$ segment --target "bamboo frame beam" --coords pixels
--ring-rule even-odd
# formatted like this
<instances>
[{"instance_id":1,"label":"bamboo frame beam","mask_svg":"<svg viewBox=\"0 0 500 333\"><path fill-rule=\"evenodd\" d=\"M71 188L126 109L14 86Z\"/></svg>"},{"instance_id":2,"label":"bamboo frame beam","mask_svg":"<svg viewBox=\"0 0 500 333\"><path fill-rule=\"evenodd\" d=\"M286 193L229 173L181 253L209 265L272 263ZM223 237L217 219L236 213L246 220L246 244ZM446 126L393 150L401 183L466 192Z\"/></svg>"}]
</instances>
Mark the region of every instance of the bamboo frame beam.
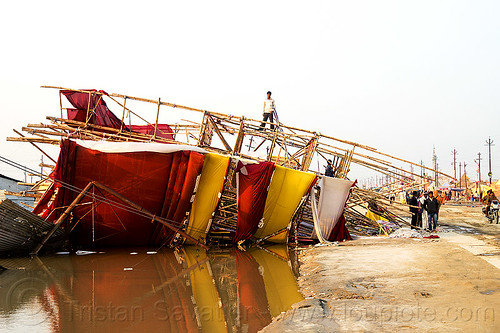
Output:
<instances>
[{"instance_id":1,"label":"bamboo frame beam","mask_svg":"<svg viewBox=\"0 0 500 333\"><path fill-rule=\"evenodd\" d=\"M31 141L27 141L43 154L53 162L55 163L57 162L44 151ZM25 138L25 136L21 133L14 129L13 131L17 134L22 138ZM9 140L9 138L7 138L7 141L16 141L14 140Z\"/></svg>"},{"instance_id":2,"label":"bamboo frame beam","mask_svg":"<svg viewBox=\"0 0 500 333\"><path fill-rule=\"evenodd\" d=\"M66 209L63 213L54 224L53 228L51 230L34 249L31 253L33 255L37 255L41 249L48 240L55 232L67 218L71 212L93 186L94 182L90 181L87 185L78 195L73 201Z\"/></svg>"},{"instance_id":3,"label":"bamboo frame beam","mask_svg":"<svg viewBox=\"0 0 500 333\"><path fill-rule=\"evenodd\" d=\"M232 153L232 149L223 136L217 125L217 124L214 120L210 115L211 114L207 114L207 118L210 123L211 123L214 130L225 147L228 153L230 154Z\"/></svg>"}]
</instances>

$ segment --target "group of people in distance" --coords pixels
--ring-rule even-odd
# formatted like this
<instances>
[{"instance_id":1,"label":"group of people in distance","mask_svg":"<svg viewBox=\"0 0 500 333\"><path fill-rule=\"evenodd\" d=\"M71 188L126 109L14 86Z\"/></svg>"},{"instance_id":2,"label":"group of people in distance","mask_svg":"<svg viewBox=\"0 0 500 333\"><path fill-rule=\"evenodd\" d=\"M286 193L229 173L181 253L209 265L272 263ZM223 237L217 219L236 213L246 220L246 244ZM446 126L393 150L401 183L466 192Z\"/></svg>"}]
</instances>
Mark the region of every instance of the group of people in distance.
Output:
<instances>
[{"instance_id":1,"label":"group of people in distance","mask_svg":"<svg viewBox=\"0 0 500 333\"><path fill-rule=\"evenodd\" d=\"M439 210L442 203L442 198L438 198L434 197L434 191L420 193L417 191L413 191L411 197L407 198L407 202L410 206L411 219L411 223L412 229L422 228L431 232L435 232L437 228L437 223L439 214Z\"/></svg>"}]
</instances>

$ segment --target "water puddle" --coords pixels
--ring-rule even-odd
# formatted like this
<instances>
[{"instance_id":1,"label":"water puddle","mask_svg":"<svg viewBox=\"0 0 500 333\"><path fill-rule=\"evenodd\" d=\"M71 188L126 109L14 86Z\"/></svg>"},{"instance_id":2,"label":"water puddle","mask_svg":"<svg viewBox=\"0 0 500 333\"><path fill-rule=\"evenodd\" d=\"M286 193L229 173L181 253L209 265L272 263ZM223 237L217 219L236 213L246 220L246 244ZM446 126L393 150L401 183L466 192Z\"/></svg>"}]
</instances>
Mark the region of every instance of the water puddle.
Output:
<instances>
[{"instance_id":1,"label":"water puddle","mask_svg":"<svg viewBox=\"0 0 500 333\"><path fill-rule=\"evenodd\" d=\"M146 249L116 250L80 255L59 255L38 258L0 259L0 265L8 269L0 273L0 327L11 332L25 332L36 328L36 332L135 332L139 331L192 332L256 332L271 322L272 318L290 309L293 304L304 299L299 292L293 269L296 263L295 252L288 252L285 246L271 246L264 249L252 248L244 252L233 249L205 252L192 247L175 250L167 249L148 253Z\"/></svg>"}]
</instances>

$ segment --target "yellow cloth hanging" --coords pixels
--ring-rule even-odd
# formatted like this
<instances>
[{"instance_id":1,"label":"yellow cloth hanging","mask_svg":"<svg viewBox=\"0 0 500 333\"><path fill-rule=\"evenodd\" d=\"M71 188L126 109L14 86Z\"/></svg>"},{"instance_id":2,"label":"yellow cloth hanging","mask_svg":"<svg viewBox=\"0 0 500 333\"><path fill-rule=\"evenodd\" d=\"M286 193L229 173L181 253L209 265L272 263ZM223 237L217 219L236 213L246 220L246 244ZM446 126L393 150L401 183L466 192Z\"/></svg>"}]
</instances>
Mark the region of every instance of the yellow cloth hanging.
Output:
<instances>
[{"instance_id":1,"label":"yellow cloth hanging","mask_svg":"<svg viewBox=\"0 0 500 333\"><path fill-rule=\"evenodd\" d=\"M286 229L303 196L305 195L316 178L315 174L291 169L280 166L276 166L270 185L265 205L262 223L262 227L258 228L256 232L253 237L259 239L270 235L282 229ZM284 231L267 239L276 243L286 243L288 234L287 229Z\"/></svg>"},{"instance_id":2,"label":"yellow cloth hanging","mask_svg":"<svg viewBox=\"0 0 500 333\"><path fill-rule=\"evenodd\" d=\"M230 158L225 156L209 153L205 157L200 179L189 217L189 221L186 233L205 244L206 234L210 226L209 223L216 208L219 200L219 195L222 191L227 170ZM185 242L189 245L194 243L186 238Z\"/></svg>"}]
</instances>

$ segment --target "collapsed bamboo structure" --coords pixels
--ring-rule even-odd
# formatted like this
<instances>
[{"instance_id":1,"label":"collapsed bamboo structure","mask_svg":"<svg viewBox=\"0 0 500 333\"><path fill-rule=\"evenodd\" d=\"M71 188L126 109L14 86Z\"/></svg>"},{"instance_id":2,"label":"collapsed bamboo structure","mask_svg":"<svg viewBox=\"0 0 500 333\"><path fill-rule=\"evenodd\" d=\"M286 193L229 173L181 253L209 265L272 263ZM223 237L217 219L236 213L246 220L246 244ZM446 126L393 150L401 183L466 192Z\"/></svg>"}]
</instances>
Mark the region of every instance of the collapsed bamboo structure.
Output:
<instances>
[{"instance_id":1,"label":"collapsed bamboo structure","mask_svg":"<svg viewBox=\"0 0 500 333\"><path fill-rule=\"evenodd\" d=\"M377 172L412 187L415 182L409 179L421 179L421 176L398 166L397 162L422 168L450 178L452 177L441 172L378 150L369 146L317 132L276 123L273 130L261 127L271 123L245 117L231 115L194 108L163 101L159 97L157 100L91 90L70 89L61 87L42 86L46 88L58 89L60 101L60 117L47 116L48 123L28 124L20 129L27 134L14 130L18 137L8 137L6 141L28 142L55 163L55 160L42 149L39 144L59 145L61 138L115 141L140 142L153 142L196 146L212 152L230 156L232 161L216 213L212 223L210 235L215 241L222 241L228 237L228 231L235 230L237 214L237 198L235 181L233 175L237 160L246 160L269 161L279 165L298 170L313 172L320 176L319 163L331 160L335 177L348 180L352 163ZM90 107L90 97L85 121L72 120L65 117L61 91L68 91L84 93L95 99L104 99L121 110L121 115L116 115L123 121L120 129L93 124L91 120L96 111ZM365 208L371 200L386 208L388 217L398 225L407 222L391 211L398 206L387 202L389 193L381 194L356 187L346 206L346 218L348 226L362 234L387 233L387 228L365 217L359 207ZM298 209L293 219L292 236L295 240L310 237L313 232L313 225L310 213L310 200L315 199L308 197ZM160 115L173 108L188 112L199 121L185 120L167 124L171 130L171 138L166 137L159 125ZM127 101L132 101L156 105L155 121L150 121L127 105ZM153 133L142 133L134 132L122 124L132 123L132 117L151 127ZM406 204L399 204L398 210L407 210ZM314 168L314 158L317 162L317 169ZM53 169L53 164L45 166ZM422 178L421 184L427 180Z\"/></svg>"}]
</instances>

